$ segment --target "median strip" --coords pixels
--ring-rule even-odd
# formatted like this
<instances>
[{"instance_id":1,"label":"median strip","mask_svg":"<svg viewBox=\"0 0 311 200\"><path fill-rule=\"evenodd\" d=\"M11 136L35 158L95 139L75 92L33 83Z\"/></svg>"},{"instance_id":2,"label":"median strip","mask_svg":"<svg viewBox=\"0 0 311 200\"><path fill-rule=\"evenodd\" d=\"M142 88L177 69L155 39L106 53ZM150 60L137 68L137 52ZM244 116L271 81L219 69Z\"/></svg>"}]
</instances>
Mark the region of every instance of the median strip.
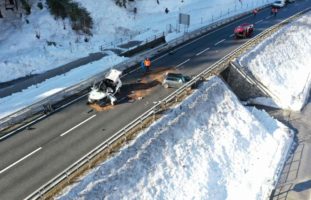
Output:
<instances>
[{"instance_id":1,"label":"median strip","mask_svg":"<svg viewBox=\"0 0 311 200\"><path fill-rule=\"evenodd\" d=\"M90 117L78 124L65 132L60 135L61 137L65 135L78 127L90 120L96 116L97 115L94 115Z\"/></svg>"},{"instance_id":2,"label":"median strip","mask_svg":"<svg viewBox=\"0 0 311 200\"><path fill-rule=\"evenodd\" d=\"M39 148L30 153L17 161L5 168L0 171L0 174L6 171L20 162L24 160L35 153L42 149L42 147L39 147Z\"/></svg>"}]
</instances>

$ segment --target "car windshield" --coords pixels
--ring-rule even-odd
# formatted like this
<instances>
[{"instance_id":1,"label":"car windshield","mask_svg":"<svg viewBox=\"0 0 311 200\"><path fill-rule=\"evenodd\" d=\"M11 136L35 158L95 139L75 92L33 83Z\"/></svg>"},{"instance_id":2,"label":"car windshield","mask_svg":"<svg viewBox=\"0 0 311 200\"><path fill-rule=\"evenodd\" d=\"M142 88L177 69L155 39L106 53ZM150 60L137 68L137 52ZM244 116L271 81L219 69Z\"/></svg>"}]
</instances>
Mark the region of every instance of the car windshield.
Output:
<instances>
[{"instance_id":1,"label":"car windshield","mask_svg":"<svg viewBox=\"0 0 311 200\"><path fill-rule=\"evenodd\" d=\"M177 77L173 77L169 76L165 79L171 81L178 81L178 78Z\"/></svg>"},{"instance_id":2,"label":"car windshield","mask_svg":"<svg viewBox=\"0 0 311 200\"><path fill-rule=\"evenodd\" d=\"M183 82L184 78L184 76L182 74L168 73L166 77L166 80L174 81Z\"/></svg>"},{"instance_id":3,"label":"car windshield","mask_svg":"<svg viewBox=\"0 0 311 200\"><path fill-rule=\"evenodd\" d=\"M282 1L277 1L274 3L280 4L281 2Z\"/></svg>"}]
</instances>

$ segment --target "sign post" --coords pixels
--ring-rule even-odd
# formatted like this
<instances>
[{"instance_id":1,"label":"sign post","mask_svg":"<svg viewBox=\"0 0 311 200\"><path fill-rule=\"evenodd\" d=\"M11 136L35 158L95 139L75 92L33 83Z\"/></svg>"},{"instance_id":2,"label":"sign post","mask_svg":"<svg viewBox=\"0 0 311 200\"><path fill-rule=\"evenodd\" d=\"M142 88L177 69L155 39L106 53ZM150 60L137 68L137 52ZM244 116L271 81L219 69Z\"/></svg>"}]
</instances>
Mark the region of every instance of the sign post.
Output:
<instances>
[{"instance_id":1,"label":"sign post","mask_svg":"<svg viewBox=\"0 0 311 200\"><path fill-rule=\"evenodd\" d=\"M188 29L190 24L190 16L189 14L179 13L179 24L184 24L184 32L187 32Z\"/></svg>"}]
</instances>

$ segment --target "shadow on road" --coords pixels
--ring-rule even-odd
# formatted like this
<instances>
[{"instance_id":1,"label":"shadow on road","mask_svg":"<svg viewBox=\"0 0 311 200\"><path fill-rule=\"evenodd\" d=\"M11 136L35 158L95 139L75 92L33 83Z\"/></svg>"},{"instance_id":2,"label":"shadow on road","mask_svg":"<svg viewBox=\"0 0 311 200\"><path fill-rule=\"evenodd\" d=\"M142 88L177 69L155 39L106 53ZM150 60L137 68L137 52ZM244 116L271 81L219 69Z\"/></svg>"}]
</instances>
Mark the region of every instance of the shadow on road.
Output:
<instances>
[{"instance_id":1,"label":"shadow on road","mask_svg":"<svg viewBox=\"0 0 311 200\"><path fill-rule=\"evenodd\" d=\"M293 188L294 191L299 192L310 189L311 187L311 180L310 180L296 184Z\"/></svg>"}]
</instances>

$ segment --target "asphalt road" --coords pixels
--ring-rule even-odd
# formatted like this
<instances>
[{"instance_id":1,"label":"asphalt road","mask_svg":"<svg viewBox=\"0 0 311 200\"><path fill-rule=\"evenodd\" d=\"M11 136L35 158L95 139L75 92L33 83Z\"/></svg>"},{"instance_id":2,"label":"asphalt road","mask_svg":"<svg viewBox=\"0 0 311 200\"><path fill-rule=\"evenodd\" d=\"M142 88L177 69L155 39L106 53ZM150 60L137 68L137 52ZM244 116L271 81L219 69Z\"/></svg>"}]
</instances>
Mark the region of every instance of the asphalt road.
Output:
<instances>
[{"instance_id":1,"label":"asphalt road","mask_svg":"<svg viewBox=\"0 0 311 200\"><path fill-rule=\"evenodd\" d=\"M20 92L24 90L33 85L39 84L40 83L48 79L67 72L73 69L89 63L100 59L107 55L107 54L99 52L97 53L93 53L88 56L84 57L68 63L59 67L49 70L41 74L32 74L28 76L19 78L14 80L2 83L0 83L0 98L1 98L12 95L13 93Z\"/></svg>"},{"instance_id":2,"label":"asphalt road","mask_svg":"<svg viewBox=\"0 0 311 200\"><path fill-rule=\"evenodd\" d=\"M267 28L300 11L311 5L311 1L298 1L294 4L288 5L288 7L281 10L276 17L270 16L270 9L260 11L256 17L249 15L233 23L226 25L176 49L174 54L166 54L157 58L157 60L153 60L151 74L145 75L138 70L122 78L125 85L123 89L122 97L140 91L141 88L148 89L148 95L141 100L130 101L126 97L116 106L112 109L99 112L86 105L86 98L83 98L71 105L37 123L13 136L1 141L0 150L0 199L22 199L37 189L80 158L121 128L153 105L153 102L159 101L173 91L172 89L164 89L160 85L150 84L158 82L153 81L153 76L169 69L174 69L189 75L193 75L210 66L218 60L245 42L248 39L235 40L232 35L234 27L244 22L250 22L255 24L255 34L259 33ZM150 81L145 84L144 80ZM136 81L142 79L141 83Z\"/></svg>"}]
</instances>

